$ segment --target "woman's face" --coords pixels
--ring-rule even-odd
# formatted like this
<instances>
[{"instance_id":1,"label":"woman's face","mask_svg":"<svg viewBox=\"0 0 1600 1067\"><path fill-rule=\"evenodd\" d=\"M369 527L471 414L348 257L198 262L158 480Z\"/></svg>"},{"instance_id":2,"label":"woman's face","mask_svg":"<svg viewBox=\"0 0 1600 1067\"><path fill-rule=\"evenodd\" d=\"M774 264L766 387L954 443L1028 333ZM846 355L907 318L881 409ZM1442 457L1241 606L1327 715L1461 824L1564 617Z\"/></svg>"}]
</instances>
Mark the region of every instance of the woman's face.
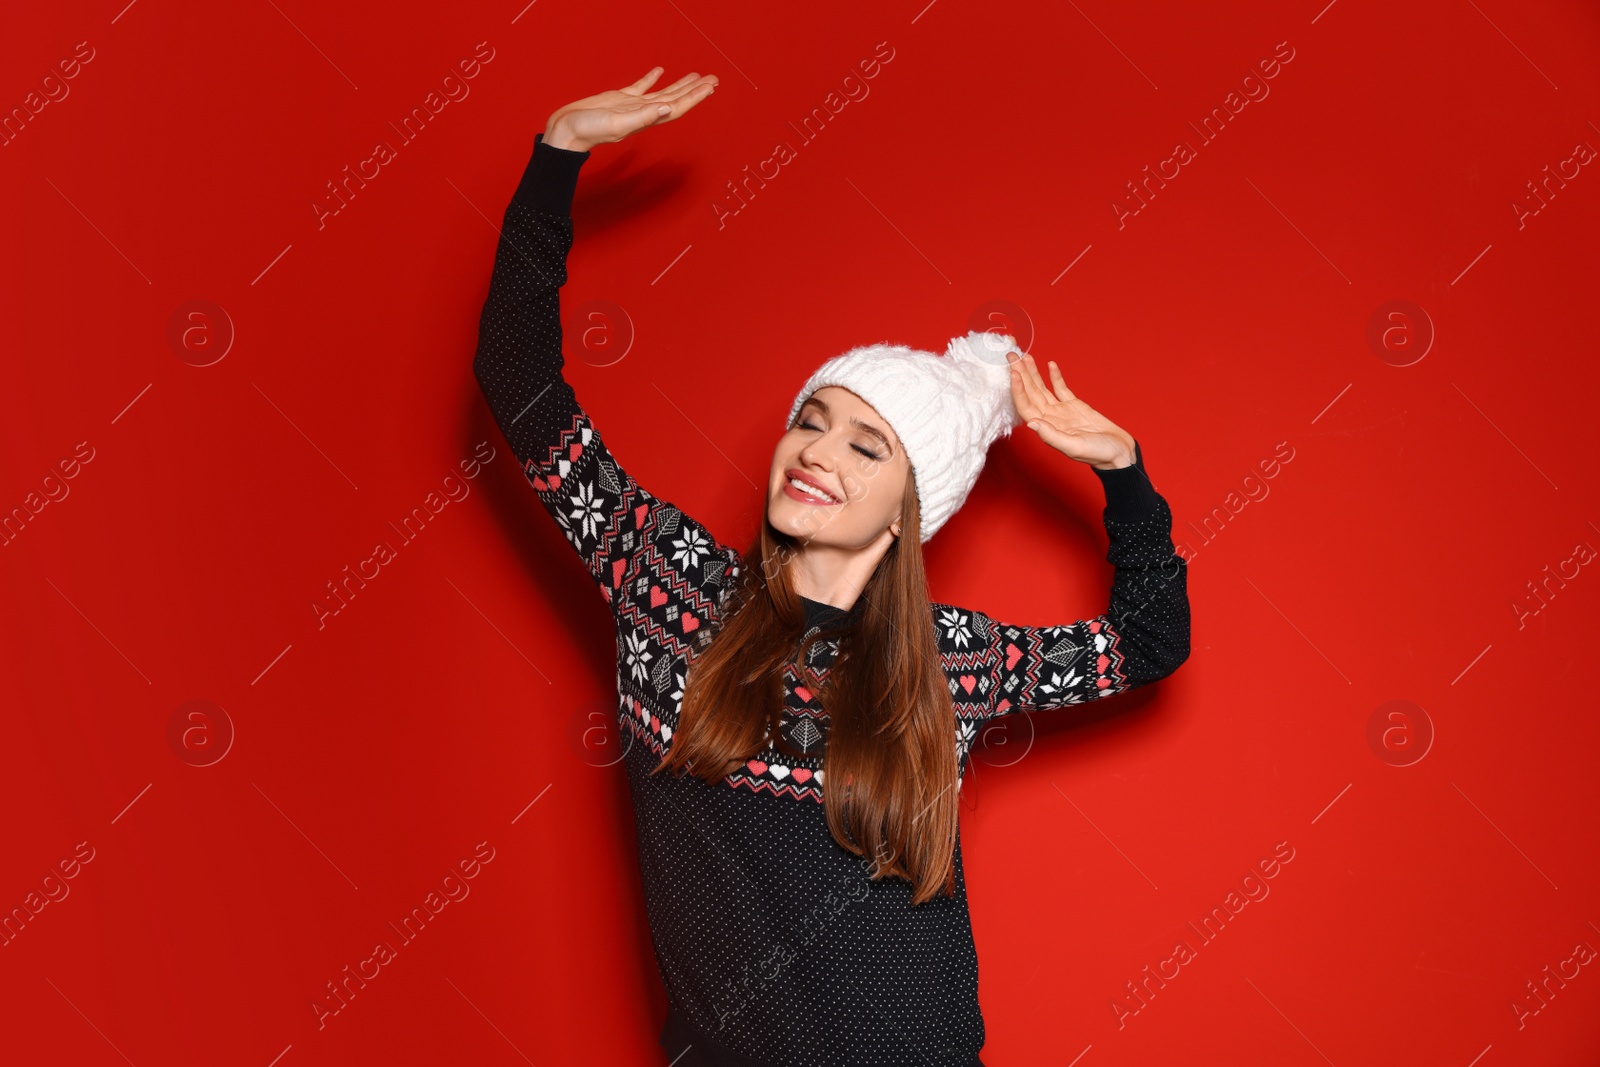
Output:
<instances>
[{"instance_id":1,"label":"woman's face","mask_svg":"<svg viewBox=\"0 0 1600 1067\"><path fill-rule=\"evenodd\" d=\"M814 545L860 550L880 540L891 526L903 534L902 499L912 470L895 432L873 407L844 387L829 386L818 389L798 411L794 423L775 446L769 481L767 518L776 529ZM792 475L819 488L802 493L791 481ZM815 495L819 490L828 500Z\"/></svg>"}]
</instances>

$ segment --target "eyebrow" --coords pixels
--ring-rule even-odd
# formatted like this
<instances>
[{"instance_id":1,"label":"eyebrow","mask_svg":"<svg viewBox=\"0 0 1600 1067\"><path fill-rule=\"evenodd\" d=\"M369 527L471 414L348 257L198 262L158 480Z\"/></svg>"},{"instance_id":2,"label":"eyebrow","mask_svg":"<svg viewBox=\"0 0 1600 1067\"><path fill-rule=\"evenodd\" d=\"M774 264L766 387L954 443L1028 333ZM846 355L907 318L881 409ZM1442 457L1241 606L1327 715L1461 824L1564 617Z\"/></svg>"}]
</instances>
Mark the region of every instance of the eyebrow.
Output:
<instances>
[{"instance_id":1,"label":"eyebrow","mask_svg":"<svg viewBox=\"0 0 1600 1067\"><path fill-rule=\"evenodd\" d=\"M888 450L890 455L894 456L894 448L882 431L869 423L863 421L857 417L853 416L849 420L851 424L876 437ZM830 409L825 402L813 396L808 399L802 407L814 405L820 408L824 414L830 414Z\"/></svg>"}]
</instances>

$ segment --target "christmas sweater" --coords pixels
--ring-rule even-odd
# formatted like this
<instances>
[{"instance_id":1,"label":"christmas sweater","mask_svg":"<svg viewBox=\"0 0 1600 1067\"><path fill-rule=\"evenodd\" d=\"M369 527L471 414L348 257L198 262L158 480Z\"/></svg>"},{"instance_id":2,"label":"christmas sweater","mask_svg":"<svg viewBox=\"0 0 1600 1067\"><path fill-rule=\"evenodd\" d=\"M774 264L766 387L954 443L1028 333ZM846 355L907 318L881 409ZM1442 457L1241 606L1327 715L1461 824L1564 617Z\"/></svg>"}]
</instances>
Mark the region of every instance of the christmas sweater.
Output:
<instances>
[{"instance_id":1,"label":"christmas sweater","mask_svg":"<svg viewBox=\"0 0 1600 1067\"><path fill-rule=\"evenodd\" d=\"M986 1038L959 837L954 854L954 895L910 906L910 884L899 877L871 882L869 864L833 839L822 808L827 720L814 695L837 653L837 638L816 643L802 674L786 669L782 735L715 786L691 775L648 774L672 743L696 631L712 625L739 575L741 551L630 477L564 379L559 297L573 236L571 205L585 153L548 146L541 134L505 214L479 330L473 373L531 487L611 609L617 646L617 720L636 830L636 847L655 958L667 994L662 1063L762 1065L973 1065ZM953 747L964 775L971 745L985 724L999 717L1102 700L1163 678L1185 660L1190 642L1185 562L1173 549L1169 506L1151 485L1138 446L1133 466L1100 471L1113 576L1107 612L1090 619L1042 627L1004 622L970 607L930 602L954 709ZM807 631L850 612L807 598Z\"/></svg>"}]
</instances>

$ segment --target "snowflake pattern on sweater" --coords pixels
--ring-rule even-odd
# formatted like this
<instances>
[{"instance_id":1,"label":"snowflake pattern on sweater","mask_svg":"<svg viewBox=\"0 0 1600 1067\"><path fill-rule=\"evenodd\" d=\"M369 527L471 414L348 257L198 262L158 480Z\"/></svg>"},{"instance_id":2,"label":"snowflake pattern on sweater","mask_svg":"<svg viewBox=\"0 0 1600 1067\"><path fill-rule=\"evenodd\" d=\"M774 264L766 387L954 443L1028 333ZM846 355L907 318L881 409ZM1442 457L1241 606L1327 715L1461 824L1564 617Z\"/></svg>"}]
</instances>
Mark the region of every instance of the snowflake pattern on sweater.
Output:
<instances>
[{"instance_id":1,"label":"snowflake pattern on sweater","mask_svg":"<svg viewBox=\"0 0 1600 1067\"><path fill-rule=\"evenodd\" d=\"M675 1063L778 1063L973 1064L985 1038L958 836L955 895L912 908L904 880L869 882L860 860L834 842L822 815L827 720L814 695L837 654L837 640L818 641L800 671L785 669L781 735L715 787L694 778L648 773L671 744L691 653L739 578L741 555L677 506L650 493L617 461L564 378L558 294L574 234L570 208L584 154L548 146L540 136L505 217L480 327L474 374L531 486L609 605L616 627L618 708L652 939L670 1004L664 1046L672 1037L692 1047ZM1188 655L1186 564L1172 548L1170 511L1149 480L1138 448L1133 467L1097 472L1106 491L1105 521L1115 573L1108 610L1095 618L1050 627L1009 624L964 606L931 603L939 652L956 713L953 746L962 775L982 725L996 717L1102 700L1169 675ZM807 599L807 631L849 613ZM838 906L807 935L798 919L826 898ZM763 952L801 944L780 966L754 966Z\"/></svg>"}]
</instances>

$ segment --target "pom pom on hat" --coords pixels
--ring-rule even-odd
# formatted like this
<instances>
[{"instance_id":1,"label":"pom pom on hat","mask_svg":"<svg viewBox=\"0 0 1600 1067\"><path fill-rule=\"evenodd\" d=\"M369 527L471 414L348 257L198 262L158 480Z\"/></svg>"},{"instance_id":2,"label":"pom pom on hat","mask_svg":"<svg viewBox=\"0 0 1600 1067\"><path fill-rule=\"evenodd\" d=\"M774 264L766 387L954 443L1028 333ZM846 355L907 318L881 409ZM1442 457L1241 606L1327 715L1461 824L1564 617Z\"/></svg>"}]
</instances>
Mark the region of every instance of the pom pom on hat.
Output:
<instances>
[{"instance_id":1,"label":"pom pom on hat","mask_svg":"<svg viewBox=\"0 0 1600 1067\"><path fill-rule=\"evenodd\" d=\"M950 341L943 356L905 346L881 343L858 347L827 361L807 380L792 405L786 426L792 426L801 406L817 389L835 385L849 390L876 409L898 436L912 465L921 516L921 541L926 543L963 504L983 468L989 446L997 439L1008 436L1021 421L1011 394L1009 353L1022 354L1014 338L1005 334L972 331Z\"/></svg>"}]
</instances>

